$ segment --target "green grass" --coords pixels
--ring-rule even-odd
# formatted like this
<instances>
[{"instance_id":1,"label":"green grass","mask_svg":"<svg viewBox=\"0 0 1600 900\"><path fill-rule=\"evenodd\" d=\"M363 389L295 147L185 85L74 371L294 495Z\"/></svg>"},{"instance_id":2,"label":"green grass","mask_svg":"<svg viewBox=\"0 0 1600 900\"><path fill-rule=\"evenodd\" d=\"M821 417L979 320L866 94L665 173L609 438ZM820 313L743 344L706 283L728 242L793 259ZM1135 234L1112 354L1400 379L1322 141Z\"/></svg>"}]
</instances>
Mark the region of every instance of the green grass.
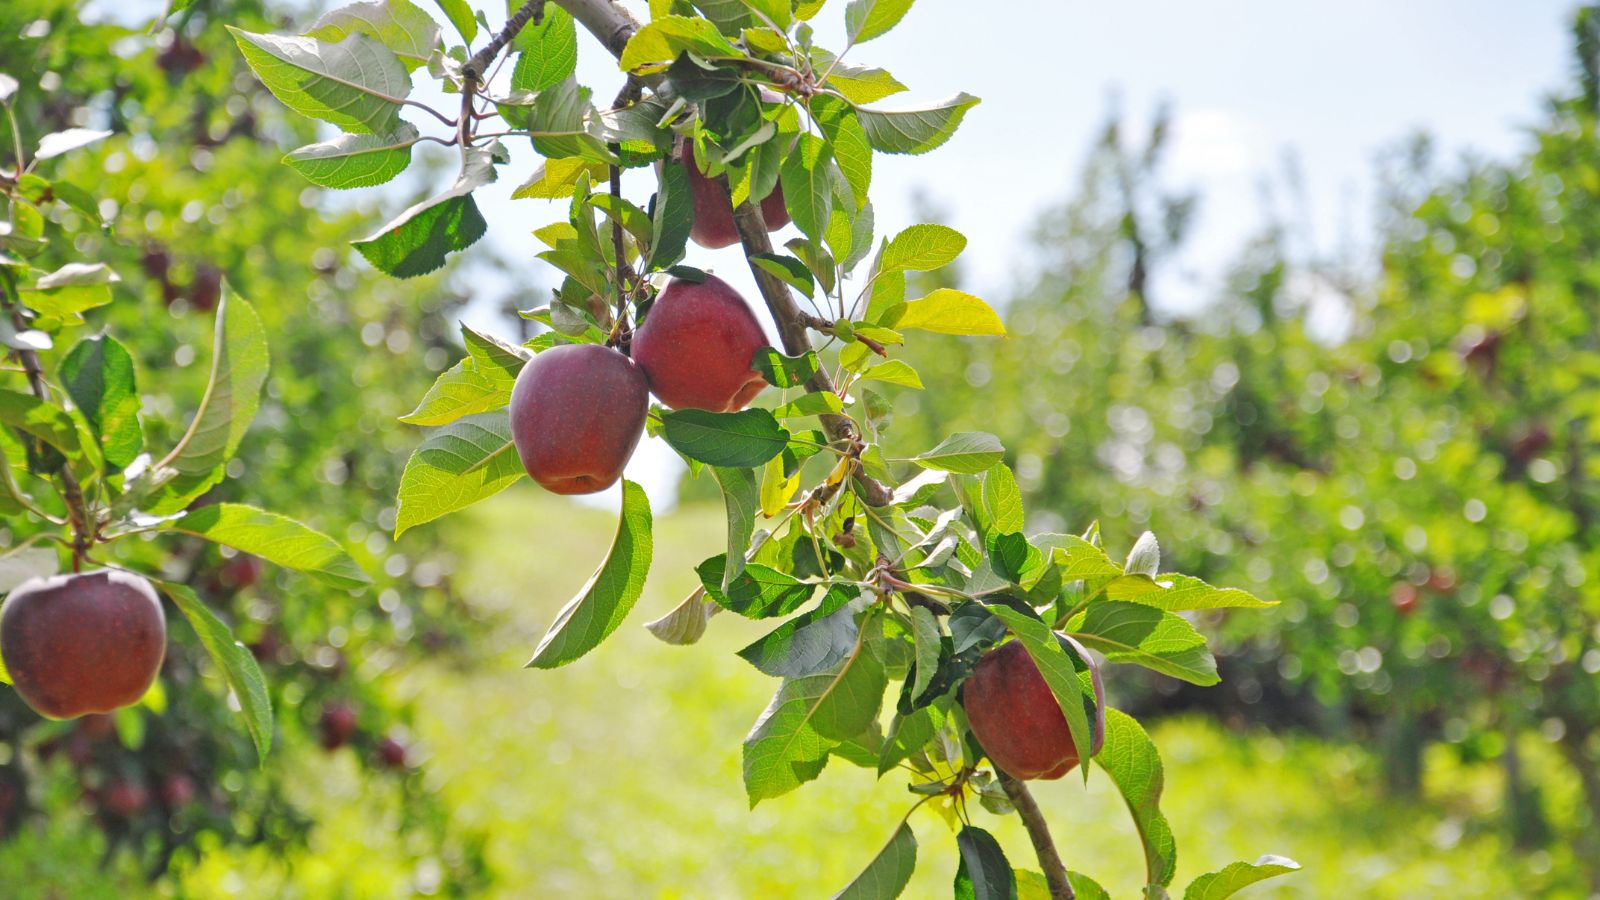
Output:
<instances>
[{"instance_id":1,"label":"green grass","mask_svg":"<svg viewBox=\"0 0 1600 900\"><path fill-rule=\"evenodd\" d=\"M807 898L831 896L874 855L912 801L900 773L877 780L866 770L835 762L816 783L750 811L740 781L740 741L777 686L732 653L771 625L719 616L704 641L690 648L661 645L639 625L674 606L692 588L694 563L721 549L721 509L694 508L657 520L654 569L642 601L616 635L579 662L551 672L521 668L556 611L586 579L607 548L615 514L566 504L528 490L514 490L445 526L461 554L456 577L466 597L502 624L465 669L423 662L387 675L390 690L417 700L425 776L451 807L456 827L483 832L497 897L670 898ZM1202 719L1159 722L1151 733L1166 762L1165 811L1179 840L1178 886L1232 861L1274 853L1299 859L1306 871L1249 890L1244 897L1579 897L1570 850L1515 856L1491 826L1500 794L1498 769L1459 766L1445 747L1430 755L1427 802L1401 805L1384 798L1375 760L1359 747L1267 735L1240 736ZM320 820L309 851L286 860L258 850L215 848L163 892L196 896L397 897L429 881L430 864L399 864L406 841L392 789L360 779L347 750L337 755L280 753L273 764L293 767L301 801ZM1144 868L1131 820L1103 774L1095 772L1087 788L1073 777L1035 787L1068 865L1098 879L1116 897L1138 897ZM67 871L61 847L76 846L84 867L94 858L93 830L63 819L18 843L0 845L0 894L44 871ZM954 836L940 816L928 810L913 818L920 864L906 898L948 897L956 862ZM975 821L997 835L1016 866L1034 867L1030 846L1013 817L995 818L973 805ZM111 895L77 880L66 896ZM1543 747L1529 747L1529 768L1541 769ZM1554 809L1566 802L1557 790L1549 794Z\"/></svg>"}]
</instances>

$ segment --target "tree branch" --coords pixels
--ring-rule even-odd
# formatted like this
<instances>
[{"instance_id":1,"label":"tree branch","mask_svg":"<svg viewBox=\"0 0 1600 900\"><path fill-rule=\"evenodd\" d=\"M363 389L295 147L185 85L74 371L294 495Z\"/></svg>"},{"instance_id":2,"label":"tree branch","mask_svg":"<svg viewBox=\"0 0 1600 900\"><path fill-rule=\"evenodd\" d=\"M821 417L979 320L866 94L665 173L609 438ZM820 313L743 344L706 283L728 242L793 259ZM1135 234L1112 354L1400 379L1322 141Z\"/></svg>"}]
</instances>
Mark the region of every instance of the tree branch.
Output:
<instances>
[{"instance_id":1,"label":"tree branch","mask_svg":"<svg viewBox=\"0 0 1600 900\"><path fill-rule=\"evenodd\" d=\"M545 0L526 0L520 8L513 14L499 33L486 45L474 54L463 69L465 80L469 82L483 82L483 76L489 65L511 40L529 23L537 25L542 19L545 4Z\"/></svg>"},{"instance_id":2,"label":"tree branch","mask_svg":"<svg viewBox=\"0 0 1600 900\"><path fill-rule=\"evenodd\" d=\"M1000 784L1021 818L1032 842L1039 862L1046 878L1052 900L1077 900L1067 872L1056 848L1045 817L1025 784L997 767L996 772Z\"/></svg>"}]
</instances>

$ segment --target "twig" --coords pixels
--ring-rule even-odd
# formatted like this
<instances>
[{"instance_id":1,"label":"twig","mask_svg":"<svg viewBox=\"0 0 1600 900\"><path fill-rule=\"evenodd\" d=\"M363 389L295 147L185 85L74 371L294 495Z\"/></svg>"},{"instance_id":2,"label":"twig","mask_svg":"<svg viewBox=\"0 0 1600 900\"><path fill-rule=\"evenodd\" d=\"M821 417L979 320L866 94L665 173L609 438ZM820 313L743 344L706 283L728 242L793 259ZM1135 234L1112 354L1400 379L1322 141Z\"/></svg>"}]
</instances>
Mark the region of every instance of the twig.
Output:
<instances>
[{"instance_id":1,"label":"twig","mask_svg":"<svg viewBox=\"0 0 1600 900\"><path fill-rule=\"evenodd\" d=\"M835 325L822 317L809 314L801 311L800 316L802 324L811 329L832 336L837 336ZM854 336L854 340L861 343L874 353L882 357L887 357L887 351L882 343L858 334Z\"/></svg>"},{"instance_id":2,"label":"twig","mask_svg":"<svg viewBox=\"0 0 1600 900\"><path fill-rule=\"evenodd\" d=\"M1077 900L1067 872L1056 848L1045 817L1025 784L997 767L996 772L998 779L1008 798L1017 811L1028 833L1045 876L1052 900Z\"/></svg>"},{"instance_id":3,"label":"twig","mask_svg":"<svg viewBox=\"0 0 1600 900\"><path fill-rule=\"evenodd\" d=\"M84 557L94 540L94 530L80 485L69 464L64 462L58 473L73 535L73 559L74 571L79 570ZM37 352L26 349L13 349L23 366L31 391L38 399L49 402L50 393ZM0 269L0 277L4 284L4 300L13 325L19 332L27 329L27 323L22 314L14 278L8 270Z\"/></svg>"},{"instance_id":4,"label":"twig","mask_svg":"<svg viewBox=\"0 0 1600 900\"><path fill-rule=\"evenodd\" d=\"M511 17L499 33L486 45L474 54L463 68L464 79L470 83L481 83L487 67L512 39L530 22L536 25L542 21L545 0L527 0Z\"/></svg>"}]
</instances>

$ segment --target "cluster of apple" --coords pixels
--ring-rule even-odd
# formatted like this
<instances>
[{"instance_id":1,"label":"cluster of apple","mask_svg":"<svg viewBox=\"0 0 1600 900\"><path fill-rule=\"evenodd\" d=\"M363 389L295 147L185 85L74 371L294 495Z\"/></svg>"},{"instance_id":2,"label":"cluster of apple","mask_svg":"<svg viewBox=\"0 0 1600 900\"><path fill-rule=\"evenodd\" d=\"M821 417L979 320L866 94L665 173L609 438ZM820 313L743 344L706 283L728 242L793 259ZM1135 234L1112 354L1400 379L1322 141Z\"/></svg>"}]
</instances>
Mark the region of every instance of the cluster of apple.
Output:
<instances>
[{"instance_id":1,"label":"cluster of apple","mask_svg":"<svg viewBox=\"0 0 1600 900\"><path fill-rule=\"evenodd\" d=\"M617 482L644 432L651 392L668 408L731 412L743 409L766 384L750 364L756 352L768 344L763 331L746 300L723 280L708 274L701 282L676 277L660 292L632 336L630 356L613 347L594 344L559 345L540 353L523 367L515 383L509 407L512 436L523 465L538 484L557 494L583 494L601 491ZM684 162L689 174L694 216L691 239L710 249L729 246L739 240L726 187L701 173L687 147ZM779 187L760 204L769 232L790 222Z\"/></svg>"}]
</instances>

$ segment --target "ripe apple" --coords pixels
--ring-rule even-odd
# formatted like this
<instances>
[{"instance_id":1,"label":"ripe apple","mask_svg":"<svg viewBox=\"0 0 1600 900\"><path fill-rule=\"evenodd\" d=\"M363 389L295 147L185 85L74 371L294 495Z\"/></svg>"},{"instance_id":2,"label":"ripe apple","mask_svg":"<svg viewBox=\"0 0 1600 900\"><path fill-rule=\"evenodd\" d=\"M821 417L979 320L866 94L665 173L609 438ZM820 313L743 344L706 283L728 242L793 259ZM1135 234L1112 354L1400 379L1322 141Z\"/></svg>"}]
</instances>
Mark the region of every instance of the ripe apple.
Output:
<instances>
[{"instance_id":1,"label":"ripe apple","mask_svg":"<svg viewBox=\"0 0 1600 900\"><path fill-rule=\"evenodd\" d=\"M963 702L971 729L993 764L1018 779L1058 779L1077 766L1081 759L1061 708L1030 655L1019 641L1011 641L987 652L979 661L963 689ZM1102 748L1105 730L1104 693L1098 669L1086 650L1066 637L1090 667L1097 708L1091 721L1092 755Z\"/></svg>"},{"instance_id":2,"label":"ripe apple","mask_svg":"<svg viewBox=\"0 0 1600 900\"><path fill-rule=\"evenodd\" d=\"M169 774L162 782L159 791L162 802L169 810L176 810L184 807L194 800L197 794L197 788L195 782L189 775L182 773Z\"/></svg>"},{"instance_id":3,"label":"ripe apple","mask_svg":"<svg viewBox=\"0 0 1600 900\"><path fill-rule=\"evenodd\" d=\"M693 208L693 224L690 236L696 243L709 249L716 249L733 245L741 241L733 221L731 197L720 181L709 177L701 172L693 154L692 143L686 140L683 144L683 162L688 172ZM779 230L791 221L783 196L781 186L774 185L773 190L758 204L769 232Z\"/></svg>"},{"instance_id":4,"label":"ripe apple","mask_svg":"<svg viewBox=\"0 0 1600 900\"><path fill-rule=\"evenodd\" d=\"M729 284L709 274L702 283L674 278L656 299L632 339L632 356L648 380L650 389L662 403L674 409L690 408L729 413L742 409L767 385L760 374L750 366L755 353L769 342L748 304Z\"/></svg>"},{"instance_id":5,"label":"ripe apple","mask_svg":"<svg viewBox=\"0 0 1600 900\"><path fill-rule=\"evenodd\" d=\"M340 702L325 704L319 719L320 743L325 750L332 751L346 744L355 736L358 724L356 712L350 705Z\"/></svg>"},{"instance_id":6,"label":"ripe apple","mask_svg":"<svg viewBox=\"0 0 1600 900\"><path fill-rule=\"evenodd\" d=\"M166 647L166 620L155 591L146 579L126 571L108 569L29 580L12 591L0 612L0 651L18 693L29 706L47 718L68 719L91 713L105 713L137 702L151 686L160 668Z\"/></svg>"},{"instance_id":7,"label":"ripe apple","mask_svg":"<svg viewBox=\"0 0 1600 900\"><path fill-rule=\"evenodd\" d=\"M149 792L144 786L135 782L119 778L108 784L99 796L100 806L102 810L112 816L125 819L132 818L146 808L149 802Z\"/></svg>"},{"instance_id":8,"label":"ripe apple","mask_svg":"<svg viewBox=\"0 0 1600 900\"><path fill-rule=\"evenodd\" d=\"M559 345L540 353L524 365L514 384L508 411L513 439L524 467L537 483L556 494L586 494L603 490L617 481L642 436L649 406L646 376L632 360L613 348L590 344Z\"/></svg>"},{"instance_id":9,"label":"ripe apple","mask_svg":"<svg viewBox=\"0 0 1600 900\"><path fill-rule=\"evenodd\" d=\"M385 736L377 742L376 750L378 761L385 768L391 770L400 770L406 768L408 751L405 745L392 736Z\"/></svg>"}]
</instances>

